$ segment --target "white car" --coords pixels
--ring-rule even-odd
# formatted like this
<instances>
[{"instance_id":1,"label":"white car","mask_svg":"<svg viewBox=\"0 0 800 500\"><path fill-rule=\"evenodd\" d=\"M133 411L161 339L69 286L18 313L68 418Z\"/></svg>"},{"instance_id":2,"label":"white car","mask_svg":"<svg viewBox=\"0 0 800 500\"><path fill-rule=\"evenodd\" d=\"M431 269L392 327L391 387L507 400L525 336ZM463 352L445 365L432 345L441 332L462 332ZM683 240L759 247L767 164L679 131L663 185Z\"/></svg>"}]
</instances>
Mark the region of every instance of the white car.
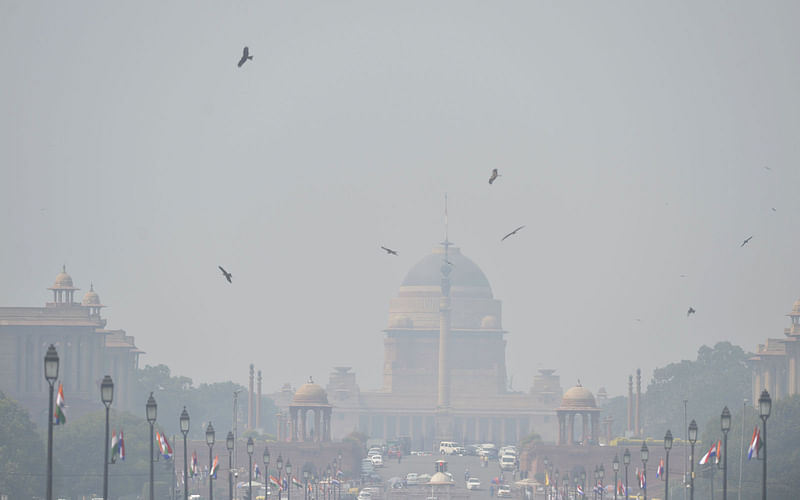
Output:
<instances>
[{"instance_id":1,"label":"white car","mask_svg":"<svg viewBox=\"0 0 800 500\"><path fill-rule=\"evenodd\" d=\"M413 473L408 473L406 476L406 484L409 486L415 485L419 484L418 474L411 472Z\"/></svg>"},{"instance_id":2,"label":"white car","mask_svg":"<svg viewBox=\"0 0 800 500\"><path fill-rule=\"evenodd\" d=\"M382 467L383 463L382 456L378 454L377 454L370 456L370 460L373 466L376 467Z\"/></svg>"},{"instance_id":3,"label":"white car","mask_svg":"<svg viewBox=\"0 0 800 500\"><path fill-rule=\"evenodd\" d=\"M479 490L481 485L479 478L471 477L467 480L466 484L466 488L469 490Z\"/></svg>"},{"instance_id":4,"label":"white car","mask_svg":"<svg viewBox=\"0 0 800 500\"><path fill-rule=\"evenodd\" d=\"M358 495L357 500L371 500L372 496L370 492L361 490Z\"/></svg>"},{"instance_id":5,"label":"white car","mask_svg":"<svg viewBox=\"0 0 800 500\"><path fill-rule=\"evenodd\" d=\"M504 497L509 498L513 495L511 495L511 490L510 486L506 485L502 485L498 487L496 494L497 497Z\"/></svg>"}]
</instances>

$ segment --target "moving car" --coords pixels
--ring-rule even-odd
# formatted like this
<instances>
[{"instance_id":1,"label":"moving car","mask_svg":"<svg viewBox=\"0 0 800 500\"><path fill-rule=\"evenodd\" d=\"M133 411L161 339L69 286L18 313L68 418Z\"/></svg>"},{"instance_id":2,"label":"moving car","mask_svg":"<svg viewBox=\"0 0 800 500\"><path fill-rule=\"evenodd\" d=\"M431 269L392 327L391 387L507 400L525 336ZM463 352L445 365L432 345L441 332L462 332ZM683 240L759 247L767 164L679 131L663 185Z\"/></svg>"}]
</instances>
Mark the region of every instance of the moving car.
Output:
<instances>
[{"instance_id":1,"label":"moving car","mask_svg":"<svg viewBox=\"0 0 800 500\"><path fill-rule=\"evenodd\" d=\"M506 485L500 485L497 490L496 495L498 497L504 497L509 498L513 495L511 495L511 490L510 486Z\"/></svg>"},{"instance_id":2,"label":"moving car","mask_svg":"<svg viewBox=\"0 0 800 500\"><path fill-rule=\"evenodd\" d=\"M418 475L417 473L408 473L406 476L406 484L410 486L419 484Z\"/></svg>"},{"instance_id":3,"label":"moving car","mask_svg":"<svg viewBox=\"0 0 800 500\"><path fill-rule=\"evenodd\" d=\"M513 471L516 466L516 456L506 454L508 455L503 455L500 459L500 466L501 470L506 471Z\"/></svg>"},{"instance_id":4,"label":"moving car","mask_svg":"<svg viewBox=\"0 0 800 500\"><path fill-rule=\"evenodd\" d=\"M377 454L370 456L370 460L373 466L376 467L381 467L385 464L383 464L382 456L378 454Z\"/></svg>"},{"instance_id":5,"label":"moving car","mask_svg":"<svg viewBox=\"0 0 800 500\"><path fill-rule=\"evenodd\" d=\"M474 477L471 477L467 480L466 487L469 490L476 490L480 489L481 484L479 479Z\"/></svg>"},{"instance_id":6,"label":"moving car","mask_svg":"<svg viewBox=\"0 0 800 500\"><path fill-rule=\"evenodd\" d=\"M370 492L361 490L358 495L357 500L372 500L372 496Z\"/></svg>"}]
</instances>

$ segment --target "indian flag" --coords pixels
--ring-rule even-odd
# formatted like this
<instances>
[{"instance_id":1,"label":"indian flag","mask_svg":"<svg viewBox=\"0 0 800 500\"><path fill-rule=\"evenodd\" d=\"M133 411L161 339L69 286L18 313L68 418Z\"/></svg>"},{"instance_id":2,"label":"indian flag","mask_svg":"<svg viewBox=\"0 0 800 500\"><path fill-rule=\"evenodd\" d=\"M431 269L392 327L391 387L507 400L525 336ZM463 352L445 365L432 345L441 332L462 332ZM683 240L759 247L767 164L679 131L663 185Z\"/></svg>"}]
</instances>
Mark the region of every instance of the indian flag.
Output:
<instances>
[{"instance_id":1,"label":"indian flag","mask_svg":"<svg viewBox=\"0 0 800 500\"><path fill-rule=\"evenodd\" d=\"M119 434L119 455L120 459L124 461L125 459L125 447L124 442L123 431L121 430Z\"/></svg>"},{"instance_id":2,"label":"indian flag","mask_svg":"<svg viewBox=\"0 0 800 500\"><path fill-rule=\"evenodd\" d=\"M111 456L110 463L112 464L116 463L116 460L119 453L119 440L115 431L112 432L111 447L110 445Z\"/></svg>"},{"instance_id":3,"label":"indian flag","mask_svg":"<svg viewBox=\"0 0 800 500\"><path fill-rule=\"evenodd\" d=\"M211 471L210 469L209 475L216 479L216 474L218 469L219 463L218 456L215 456L212 466Z\"/></svg>"},{"instance_id":4,"label":"indian flag","mask_svg":"<svg viewBox=\"0 0 800 500\"><path fill-rule=\"evenodd\" d=\"M752 460L751 459L754 454L758 458L758 454L761 447L761 443L760 432L758 427L756 424L753 434L750 445L748 449L748 460Z\"/></svg>"},{"instance_id":5,"label":"indian flag","mask_svg":"<svg viewBox=\"0 0 800 500\"><path fill-rule=\"evenodd\" d=\"M297 478L293 476L291 480L293 485L294 484L297 487L302 488L303 486L303 485Z\"/></svg>"},{"instance_id":6,"label":"indian flag","mask_svg":"<svg viewBox=\"0 0 800 500\"><path fill-rule=\"evenodd\" d=\"M66 423L65 409L66 405L63 393L63 386L60 382L57 395L56 406L55 410L54 415L55 420L54 425L62 425Z\"/></svg>"},{"instance_id":7,"label":"indian flag","mask_svg":"<svg viewBox=\"0 0 800 500\"><path fill-rule=\"evenodd\" d=\"M280 488L280 485L277 478L274 476L270 475L269 478L269 483L275 487Z\"/></svg>"}]
</instances>

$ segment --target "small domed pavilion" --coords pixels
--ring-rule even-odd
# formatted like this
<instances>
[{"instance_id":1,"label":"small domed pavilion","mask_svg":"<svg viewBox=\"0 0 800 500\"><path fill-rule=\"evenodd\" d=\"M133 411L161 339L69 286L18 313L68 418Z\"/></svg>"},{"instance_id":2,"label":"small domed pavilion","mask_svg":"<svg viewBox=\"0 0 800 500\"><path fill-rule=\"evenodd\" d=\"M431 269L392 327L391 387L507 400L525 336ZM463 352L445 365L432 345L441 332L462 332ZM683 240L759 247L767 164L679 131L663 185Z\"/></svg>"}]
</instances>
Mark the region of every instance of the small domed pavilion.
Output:
<instances>
[{"instance_id":1,"label":"small domed pavilion","mask_svg":"<svg viewBox=\"0 0 800 500\"><path fill-rule=\"evenodd\" d=\"M331 419L332 407L328 402L327 395L324 389L309 378L309 381L297 390L289 406L292 432L292 441L300 441L327 442L331 440ZM314 411L314 432L309 436L306 427L308 411Z\"/></svg>"},{"instance_id":2,"label":"small domed pavilion","mask_svg":"<svg viewBox=\"0 0 800 500\"><path fill-rule=\"evenodd\" d=\"M582 432L581 441L584 445L597 443L598 434L599 416L601 410L597 407L593 393L581 385L579 380L577 385L567 390L563 397L560 407L556 409L559 424L558 445L570 444L575 444L574 430L575 416L580 414L582 423ZM591 420L591 427L588 426Z\"/></svg>"}]
</instances>

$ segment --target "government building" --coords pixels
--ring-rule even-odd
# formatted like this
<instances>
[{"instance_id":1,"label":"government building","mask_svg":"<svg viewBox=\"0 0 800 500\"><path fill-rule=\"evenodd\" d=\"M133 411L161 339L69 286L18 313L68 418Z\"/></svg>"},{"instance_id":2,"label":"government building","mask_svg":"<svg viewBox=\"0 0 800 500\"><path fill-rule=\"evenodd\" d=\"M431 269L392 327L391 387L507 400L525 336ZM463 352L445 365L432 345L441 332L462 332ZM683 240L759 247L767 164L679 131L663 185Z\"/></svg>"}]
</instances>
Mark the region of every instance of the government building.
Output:
<instances>
[{"instance_id":1,"label":"government building","mask_svg":"<svg viewBox=\"0 0 800 500\"><path fill-rule=\"evenodd\" d=\"M412 449L433 449L439 441L515 443L533 431L549 441L555 441L559 430L556 410L563 400L560 380L553 370L540 370L527 393L507 389L506 332L502 326L502 303L494 297L488 279L477 265L446 240L411 268L389 306L388 326L383 330L383 383L380 392L361 392L355 373L345 366L334 367L325 389L311 381L294 392L288 384L279 392L269 395L280 409L278 434L280 440L299 441L310 438L315 422L306 422L306 408L316 406L331 420L316 434L339 440L353 431L388 440L404 437L410 440Z\"/></svg>"},{"instance_id":2,"label":"government building","mask_svg":"<svg viewBox=\"0 0 800 500\"><path fill-rule=\"evenodd\" d=\"M106 321L101 315L101 309L105 307L92 286L79 303L74 296L78 289L64 267L49 289L54 300L41 307L0 307L0 391L17 401L29 411L32 419L39 425L46 425L49 386L44 377L44 358L49 346L54 344L60 360L59 375L55 388L63 384L64 397L68 406L67 417L76 417L102 408L100 397L100 382L107 373L114 381L114 408L132 408L131 394L133 379L141 352L136 346L133 337L120 330L106 329Z\"/></svg>"},{"instance_id":3,"label":"government building","mask_svg":"<svg viewBox=\"0 0 800 500\"><path fill-rule=\"evenodd\" d=\"M790 318L791 326L783 330L783 337L775 338L767 338L765 344L759 344L753 357L748 360L753 369L752 398L753 403L758 401L762 390L766 389L773 400L781 399L785 397L800 394L800 298L793 303L792 310L786 315Z\"/></svg>"}]
</instances>

